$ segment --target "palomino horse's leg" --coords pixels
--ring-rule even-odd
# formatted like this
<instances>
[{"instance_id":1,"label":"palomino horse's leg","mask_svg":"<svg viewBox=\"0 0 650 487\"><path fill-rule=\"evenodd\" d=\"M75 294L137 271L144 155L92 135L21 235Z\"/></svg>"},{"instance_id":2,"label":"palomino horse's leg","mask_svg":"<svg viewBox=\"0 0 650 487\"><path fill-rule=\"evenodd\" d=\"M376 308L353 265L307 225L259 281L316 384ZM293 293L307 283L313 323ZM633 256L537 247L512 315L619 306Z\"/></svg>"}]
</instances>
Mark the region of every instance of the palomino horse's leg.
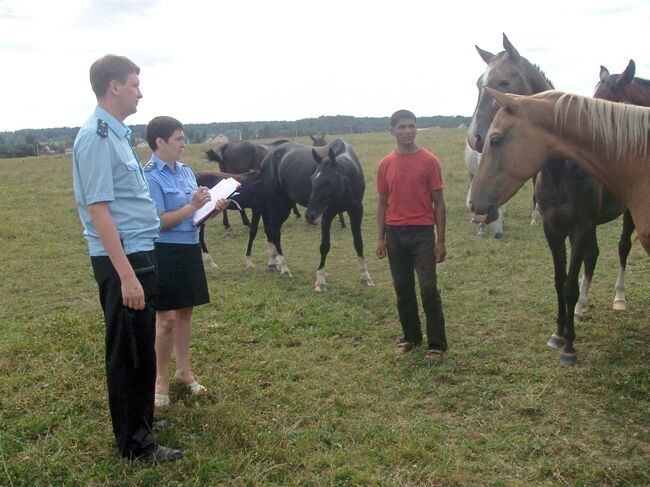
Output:
<instances>
[{"instance_id":1,"label":"palomino horse's leg","mask_svg":"<svg viewBox=\"0 0 650 487\"><path fill-rule=\"evenodd\" d=\"M613 310L626 310L625 289L626 288L625 279L626 264L631 248L631 235L635 228L635 225L628 209L623 213L623 228L618 245L620 267L618 276L615 287L615 296L613 306Z\"/></svg>"},{"instance_id":2,"label":"palomino horse's leg","mask_svg":"<svg viewBox=\"0 0 650 487\"><path fill-rule=\"evenodd\" d=\"M360 278L360 285L370 287L375 285L368 271L364 257L363 250L363 242L361 230L361 226L363 215L363 206L359 207L361 208L349 210L348 213L350 217L350 224L353 237L353 241L359 264Z\"/></svg>"},{"instance_id":3,"label":"palomino horse's leg","mask_svg":"<svg viewBox=\"0 0 650 487\"><path fill-rule=\"evenodd\" d=\"M566 308L564 294L564 284L566 280L566 259L565 234L553 231L549 224L544 223L544 231L549 248L552 254L554 267L554 278L557 301L557 319L556 317L557 328L556 332L550 337L547 343L548 346L555 349L561 349L565 343Z\"/></svg>"},{"instance_id":4,"label":"palomino horse's leg","mask_svg":"<svg viewBox=\"0 0 650 487\"><path fill-rule=\"evenodd\" d=\"M599 250L596 238L594 238L593 242L587 244L584 260L584 274L580 284L579 293L579 297L574 310L574 321L580 321L584 313L588 307L589 293L589 289L592 282L596 264L599 256Z\"/></svg>"},{"instance_id":5,"label":"palomino horse's leg","mask_svg":"<svg viewBox=\"0 0 650 487\"><path fill-rule=\"evenodd\" d=\"M199 241L202 251L202 260L205 267L214 268L218 267L210 255L206 245L204 236L205 232L205 224L201 224L199 228Z\"/></svg>"}]
</instances>

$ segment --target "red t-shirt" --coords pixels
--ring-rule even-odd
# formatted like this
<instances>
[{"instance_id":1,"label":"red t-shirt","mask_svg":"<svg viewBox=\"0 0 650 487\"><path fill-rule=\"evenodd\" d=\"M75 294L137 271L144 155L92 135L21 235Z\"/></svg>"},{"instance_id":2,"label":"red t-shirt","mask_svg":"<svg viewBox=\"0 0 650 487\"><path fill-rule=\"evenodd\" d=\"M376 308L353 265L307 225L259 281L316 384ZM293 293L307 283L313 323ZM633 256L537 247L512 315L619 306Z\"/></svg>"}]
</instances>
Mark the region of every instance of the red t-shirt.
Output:
<instances>
[{"instance_id":1,"label":"red t-shirt","mask_svg":"<svg viewBox=\"0 0 650 487\"><path fill-rule=\"evenodd\" d=\"M393 151L386 156L379 164L376 183L378 193L387 195L386 224L398 226L403 225L432 225L436 224L433 209L433 201L431 192L443 188L442 176L440 163L434 155L421 147L417 152L404 154Z\"/></svg>"}]
</instances>

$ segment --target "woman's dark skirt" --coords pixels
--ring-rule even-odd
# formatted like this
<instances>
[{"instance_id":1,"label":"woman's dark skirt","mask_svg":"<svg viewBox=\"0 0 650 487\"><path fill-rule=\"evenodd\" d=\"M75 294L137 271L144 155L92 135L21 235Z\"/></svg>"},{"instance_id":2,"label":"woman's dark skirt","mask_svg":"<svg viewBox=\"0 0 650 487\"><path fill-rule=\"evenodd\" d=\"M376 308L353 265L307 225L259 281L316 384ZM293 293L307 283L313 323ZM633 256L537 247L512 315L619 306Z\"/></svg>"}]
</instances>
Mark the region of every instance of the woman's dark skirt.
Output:
<instances>
[{"instance_id":1,"label":"woman's dark skirt","mask_svg":"<svg viewBox=\"0 0 650 487\"><path fill-rule=\"evenodd\" d=\"M189 308L210 302L208 287L199 244L185 244L155 243L155 253L159 270L159 280L158 293L154 302L156 310L161 311Z\"/></svg>"}]
</instances>

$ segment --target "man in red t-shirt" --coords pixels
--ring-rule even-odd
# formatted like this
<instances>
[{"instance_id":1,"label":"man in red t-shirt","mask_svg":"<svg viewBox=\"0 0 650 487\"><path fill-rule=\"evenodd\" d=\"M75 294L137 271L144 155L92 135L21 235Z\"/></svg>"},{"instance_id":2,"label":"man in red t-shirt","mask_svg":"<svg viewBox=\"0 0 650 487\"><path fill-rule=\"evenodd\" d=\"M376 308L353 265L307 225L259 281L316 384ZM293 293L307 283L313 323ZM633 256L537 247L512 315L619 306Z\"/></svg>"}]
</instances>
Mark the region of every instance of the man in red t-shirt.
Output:
<instances>
[{"instance_id":1,"label":"man in red t-shirt","mask_svg":"<svg viewBox=\"0 0 650 487\"><path fill-rule=\"evenodd\" d=\"M395 347L398 353L408 352L423 341L415 288L414 270L418 277L422 302L426 318L427 344L426 358L433 360L442 357L447 349L442 301L437 287L436 264L444 261L446 256L445 239L446 212L440 163L434 155L415 144L416 130L416 119L412 111L400 110L392 114L390 132L396 138L397 147L379 163L376 182L379 199L377 213L378 239L376 254L381 260L387 253L397 299L397 308L404 336ZM437 241L434 231L435 226L437 234Z\"/></svg>"}]
</instances>

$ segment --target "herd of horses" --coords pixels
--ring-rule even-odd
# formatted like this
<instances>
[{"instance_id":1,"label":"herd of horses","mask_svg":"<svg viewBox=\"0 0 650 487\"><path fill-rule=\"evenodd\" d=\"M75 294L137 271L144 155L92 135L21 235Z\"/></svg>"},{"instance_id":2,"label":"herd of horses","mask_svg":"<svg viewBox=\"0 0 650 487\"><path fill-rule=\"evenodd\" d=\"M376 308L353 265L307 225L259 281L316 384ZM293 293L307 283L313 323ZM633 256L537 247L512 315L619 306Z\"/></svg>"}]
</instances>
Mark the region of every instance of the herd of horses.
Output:
<instances>
[{"instance_id":1,"label":"herd of horses","mask_svg":"<svg viewBox=\"0 0 650 487\"><path fill-rule=\"evenodd\" d=\"M618 247L620 267L615 289L614 309L625 310L625 266L632 245L631 236L636 227L642 246L650 255L650 159L648 152L650 105L650 81L636 78L633 60L622 73L612 75L602 65L594 99L558 92L541 70L521 55L504 34L502 52L494 54L475 46L487 67L478 79L479 96L468 132L465 156L471 183L466 200L474 222L491 226L497 239L503 234L504 205L526 181L532 180L534 187L532 224L541 215L545 237L553 259L557 300L557 328L546 344L561 350L560 363L571 366L577 362L574 321L582 316L588 304L588 293L599 253L596 226L623 216L623 225ZM322 136L312 136L312 146L281 140L268 144L257 144L245 141L226 143L216 151L208 150L205 157L219 164L220 171L203 171L196 174L198 185L213 186L222 177L236 177L242 184L230 208L239 210L250 231L245 264L252 267L251 251L261 218L266 236L269 255L268 267L284 277L291 276L281 245L281 229L291 212L300 217L296 204L306 207L305 218L308 223L321 226L320 263L316 273L315 291L326 291L325 264L330 247L330 227L337 214L344 227L343 212L347 212L359 265L359 282L365 286L374 286L365 264L361 231L365 180L359 159L347 142L338 138L328 144ZM205 244L202 225L200 239L206 265L214 265ZM566 241L568 237L571 251L567 270ZM253 211L250 222L244 211L247 207ZM579 272L584 263L584 277L579 284ZM224 225L230 225L224 211Z\"/></svg>"},{"instance_id":2,"label":"herd of horses","mask_svg":"<svg viewBox=\"0 0 650 487\"><path fill-rule=\"evenodd\" d=\"M553 258L558 307L556 331L548 341L548 345L562 350L560 360L563 365L575 365L576 360L574 319L581 317L588 301L588 291L599 252L596 233L597 225L610 221L623 214L623 227L619 243L620 270L616 285L614 309L625 309L625 265L631 246L631 234L636 226L642 246L650 256L650 156L648 152L648 138L650 129L650 82L636 77L633 60L621 75L610 75L607 69L601 66L600 79L593 99L556 91L540 69L521 56L504 34L503 39L504 52L493 55L476 47L488 67L478 81L479 97L467 138L469 146L481 154L468 196L468 206L475 222L488 223L499 219L501 206L512 197L527 180L535 177L535 199L541 211L545 236ZM571 249L568 272L566 268L566 240L568 236ZM578 275L583 262L585 269L582 284L578 285Z\"/></svg>"}]
</instances>

